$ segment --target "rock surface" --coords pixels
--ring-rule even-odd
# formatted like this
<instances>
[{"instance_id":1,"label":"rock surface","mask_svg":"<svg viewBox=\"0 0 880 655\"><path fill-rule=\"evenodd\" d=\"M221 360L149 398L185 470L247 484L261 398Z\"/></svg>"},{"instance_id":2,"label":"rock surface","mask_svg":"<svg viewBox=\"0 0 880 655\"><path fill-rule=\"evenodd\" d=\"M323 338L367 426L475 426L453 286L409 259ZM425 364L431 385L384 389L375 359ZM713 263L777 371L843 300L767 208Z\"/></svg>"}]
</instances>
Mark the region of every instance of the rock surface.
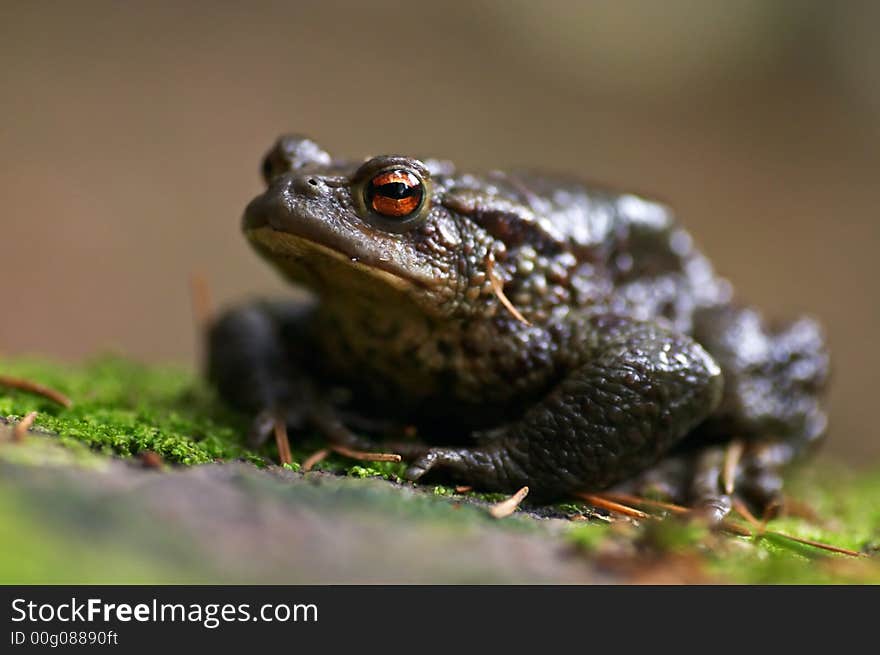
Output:
<instances>
[{"instance_id":1,"label":"rock surface","mask_svg":"<svg viewBox=\"0 0 880 655\"><path fill-rule=\"evenodd\" d=\"M28 524L42 547L59 551L46 560L68 563L62 570L31 571L29 565L6 572L4 582L125 582L133 570L136 578L172 582L257 583L595 583L616 581L555 536L563 527L554 519L495 520L473 502L459 502L376 479L357 480L318 472L304 474L279 468L260 469L245 463L209 464L185 468L147 468L135 460L106 459L85 453L69 455L46 436L31 434L23 444L12 444L7 435L0 435L0 487L4 496L15 501L1 506L4 525ZM74 555L83 548L100 556L81 563ZM34 553L21 552L4 555L22 562Z\"/></svg>"}]
</instances>

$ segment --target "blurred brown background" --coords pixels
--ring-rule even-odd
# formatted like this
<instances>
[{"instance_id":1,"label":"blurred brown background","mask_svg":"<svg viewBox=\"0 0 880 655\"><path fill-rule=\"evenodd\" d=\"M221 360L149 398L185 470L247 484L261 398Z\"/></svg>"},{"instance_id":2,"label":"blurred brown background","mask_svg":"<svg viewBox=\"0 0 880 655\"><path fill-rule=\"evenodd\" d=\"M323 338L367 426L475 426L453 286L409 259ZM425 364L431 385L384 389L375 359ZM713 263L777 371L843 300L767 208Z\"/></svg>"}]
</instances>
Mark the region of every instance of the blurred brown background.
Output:
<instances>
[{"instance_id":1,"label":"blurred brown background","mask_svg":"<svg viewBox=\"0 0 880 655\"><path fill-rule=\"evenodd\" d=\"M38 352L72 359L113 348L147 360L195 361L197 348L188 295L188 278L193 271L208 277L217 303L286 290L249 250L237 231L240 211L259 188L258 161L278 132L307 132L334 153L358 156L391 152L445 156L467 167L535 166L578 172L588 178L659 195L671 203L740 295L774 315L817 314L829 329L836 363L830 450L860 462L880 457L874 382L878 359L878 172L880 168L880 4L797 1L553 2L428 2L122 3L0 3L0 239L0 289L6 312L0 327L0 352Z\"/></svg>"}]
</instances>

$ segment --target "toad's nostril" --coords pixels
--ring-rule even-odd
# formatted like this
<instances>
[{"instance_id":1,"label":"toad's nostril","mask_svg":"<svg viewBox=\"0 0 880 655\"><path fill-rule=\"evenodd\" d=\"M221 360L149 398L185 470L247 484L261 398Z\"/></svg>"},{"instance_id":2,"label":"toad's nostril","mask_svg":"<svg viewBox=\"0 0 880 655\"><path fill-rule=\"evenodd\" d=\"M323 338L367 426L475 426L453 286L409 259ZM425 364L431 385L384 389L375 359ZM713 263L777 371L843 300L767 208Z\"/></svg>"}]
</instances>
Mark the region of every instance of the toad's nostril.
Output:
<instances>
[{"instance_id":1,"label":"toad's nostril","mask_svg":"<svg viewBox=\"0 0 880 655\"><path fill-rule=\"evenodd\" d=\"M317 198L323 196L327 193L327 186L323 179L319 176L311 175L290 175L288 178L290 183L289 190L295 194L301 194L308 197Z\"/></svg>"}]
</instances>

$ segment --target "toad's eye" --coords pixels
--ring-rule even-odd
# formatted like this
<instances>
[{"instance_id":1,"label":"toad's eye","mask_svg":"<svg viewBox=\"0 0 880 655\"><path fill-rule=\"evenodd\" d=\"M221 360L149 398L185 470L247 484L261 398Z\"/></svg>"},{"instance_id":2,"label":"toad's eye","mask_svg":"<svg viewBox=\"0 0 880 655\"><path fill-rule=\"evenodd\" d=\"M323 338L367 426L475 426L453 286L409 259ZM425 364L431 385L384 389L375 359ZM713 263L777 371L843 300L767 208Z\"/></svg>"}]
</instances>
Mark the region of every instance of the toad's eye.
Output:
<instances>
[{"instance_id":1,"label":"toad's eye","mask_svg":"<svg viewBox=\"0 0 880 655\"><path fill-rule=\"evenodd\" d=\"M379 215L389 218L402 219L407 218L418 212L423 203L425 192L424 184L420 178L412 172L402 169L384 170L377 174L369 181L364 190L366 206Z\"/></svg>"},{"instance_id":2,"label":"toad's eye","mask_svg":"<svg viewBox=\"0 0 880 655\"><path fill-rule=\"evenodd\" d=\"M423 225L430 215L432 194L432 183L429 170L420 160L398 155L382 155L366 161L351 177L351 196L357 216L375 228L387 232L401 234Z\"/></svg>"}]
</instances>

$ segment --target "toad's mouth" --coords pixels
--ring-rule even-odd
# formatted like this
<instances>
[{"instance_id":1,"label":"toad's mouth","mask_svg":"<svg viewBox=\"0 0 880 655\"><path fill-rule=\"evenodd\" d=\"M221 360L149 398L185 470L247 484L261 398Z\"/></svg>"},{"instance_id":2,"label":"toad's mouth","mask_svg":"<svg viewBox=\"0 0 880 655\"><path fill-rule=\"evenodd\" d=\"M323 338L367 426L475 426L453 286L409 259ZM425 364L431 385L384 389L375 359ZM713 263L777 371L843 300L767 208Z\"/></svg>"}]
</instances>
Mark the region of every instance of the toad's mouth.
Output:
<instances>
[{"instance_id":1,"label":"toad's mouth","mask_svg":"<svg viewBox=\"0 0 880 655\"><path fill-rule=\"evenodd\" d=\"M416 293L435 288L438 283L436 278L424 274L403 244L384 234L374 234L337 216L328 216L312 210L308 203L284 194L266 193L254 199L247 207L242 222L243 231L256 250L282 271L287 277L317 290L337 288L341 285L352 286L368 292L370 286L384 286L401 292Z\"/></svg>"},{"instance_id":2,"label":"toad's mouth","mask_svg":"<svg viewBox=\"0 0 880 655\"><path fill-rule=\"evenodd\" d=\"M352 271L364 273L400 291L409 291L426 286L395 273L360 261L356 258L340 251L300 236L276 230L267 226L245 230L246 235L257 250L271 261L291 279L317 287L329 286L324 281L331 282Z\"/></svg>"}]
</instances>

